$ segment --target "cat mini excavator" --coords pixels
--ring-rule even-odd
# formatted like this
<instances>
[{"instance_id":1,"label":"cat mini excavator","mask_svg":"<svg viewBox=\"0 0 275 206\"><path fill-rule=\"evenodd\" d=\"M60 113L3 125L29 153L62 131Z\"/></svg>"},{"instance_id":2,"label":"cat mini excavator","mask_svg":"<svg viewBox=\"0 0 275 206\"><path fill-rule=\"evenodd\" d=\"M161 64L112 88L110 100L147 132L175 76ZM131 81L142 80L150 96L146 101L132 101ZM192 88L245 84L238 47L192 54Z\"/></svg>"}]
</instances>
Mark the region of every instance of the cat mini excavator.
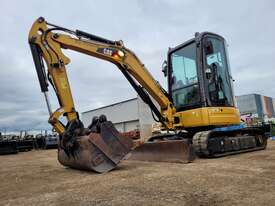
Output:
<instances>
[{"instance_id":1,"label":"cat mini excavator","mask_svg":"<svg viewBox=\"0 0 275 206\"><path fill-rule=\"evenodd\" d=\"M194 159L194 152L201 157L214 157L262 149L266 148L266 138L263 131L258 128L244 128L240 123L240 116L234 102L231 77L224 38L216 34L207 32L201 33L196 33L194 38L168 51L167 61L165 61L162 70L168 79L168 92L163 89L133 52L124 46L122 41L113 41L78 30L75 31L52 24L40 17L33 24L29 33L29 42L42 93L44 93L50 116L49 122L60 135L60 140L58 152L58 159L61 164L74 168L92 170L100 173L109 171L115 167L130 151L132 160L164 161L188 163ZM135 147L132 141L118 132L110 121L103 115L94 118L88 128L84 128L75 108L65 67L71 60L63 54L62 49L69 49L111 62L116 65L142 99L151 109L155 120L161 123L163 132L159 135L151 137L148 142ZM52 112L48 96L48 89L49 83L54 87L60 106L56 111ZM67 124L65 125L59 120L61 116L66 116ZM153 103L152 98L157 102L158 106ZM43 67L46 61L47 70Z\"/></svg>"}]
</instances>

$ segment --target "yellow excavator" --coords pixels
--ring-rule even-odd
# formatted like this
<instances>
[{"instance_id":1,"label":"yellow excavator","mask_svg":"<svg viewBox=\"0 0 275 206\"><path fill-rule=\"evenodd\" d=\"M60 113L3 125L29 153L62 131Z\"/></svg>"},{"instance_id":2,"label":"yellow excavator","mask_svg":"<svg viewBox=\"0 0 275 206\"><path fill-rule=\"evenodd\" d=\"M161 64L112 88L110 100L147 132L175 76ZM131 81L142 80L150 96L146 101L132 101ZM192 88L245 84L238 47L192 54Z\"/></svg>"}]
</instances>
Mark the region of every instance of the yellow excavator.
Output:
<instances>
[{"instance_id":1,"label":"yellow excavator","mask_svg":"<svg viewBox=\"0 0 275 206\"><path fill-rule=\"evenodd\" d=\"M167 59L163 65L162 70L168 81L168 92L154 79L145 66L132 51L125 47L122 41L113 41L79 30L72 30L49 23L41 16L33 24L29 33L29 42L41 89L44 94L50 116L49 122L60 135L60 140L58 152L58 160L62 164L73 168L91 170L101 173L109 171L116 167L120 161L130 154L130 159L137 160L181 162L191 162L194 158L194 153L201 157L215 157L257 150L266 149L267 139L262 128L246 127L240 123L240 115L235 103L232 85L232 77L230 71L226 48L226 42L224 38L216 34L208 32L196 33L195 37L174 48L169 48ZM162 134L152 136L148 141L139 145L134 145L131 139L125 137L115 129L114 125L103 115L93 118L90 125L85 129L75 108L65 67L70 63L70 59L62 53L62 49L69 49L110 62L117 66L144 102L151 108L154 119L162 124ZM56 111L52 111L48 96L48 89L50 83L57 95L60 106ZM65 126L60 120L60 116L66 116L67 122ZM47 70L43 67L46 62ZM152 99L158 104L157 107Z\"/></svg>"}]
</instances>

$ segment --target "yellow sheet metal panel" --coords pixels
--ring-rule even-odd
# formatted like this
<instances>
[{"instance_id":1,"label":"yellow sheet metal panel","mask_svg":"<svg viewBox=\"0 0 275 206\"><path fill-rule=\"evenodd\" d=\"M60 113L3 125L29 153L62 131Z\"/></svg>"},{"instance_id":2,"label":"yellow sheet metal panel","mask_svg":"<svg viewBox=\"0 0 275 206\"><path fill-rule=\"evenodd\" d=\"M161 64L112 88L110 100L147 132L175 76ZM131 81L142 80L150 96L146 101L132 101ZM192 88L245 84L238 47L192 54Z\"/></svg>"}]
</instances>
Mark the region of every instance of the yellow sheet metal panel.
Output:
<instances>
[{"instance_id":1,"label":"yellow sheet metal panel","mask_svg":"<svg viewBox=\"0 0 275 206\"><path fill-rule=\"evenodd\" d=\"M239 124L240 122L240 115L238 109L231 107L207 107L203 108L199 108L180 112L176 113L180 116L181 121L180 123L175 125L175 127L181 127L188 128L193 127L208 126L213 125L211 126L220 125L228 125Z\"/></svg>"},{"instance_id":2,"label":"yellow sheet metal panel","mask_svg":"<svg viewBox=\"0 0 275 206\"><path fill-rule=\"evenodd\" d=\"M209 122L207 110L204 109L206 108L199 108L195 109L184 111L178 113L180 117L181 121L179 124L175 125L177 127L184 127L184 128L201 126L205 126L209 125Z\"/></svg>"},{"instance_id":3,"label":"yellow sheet metal panel","mask_svg":"<svg viewBox=\"0 0 275 206\"><path fill-rule=\"evenodd\" d=\"M240 114L238 109L230 107L215 107L211 108L212 107L208 108L209 121L209 125L226 125L239 124L240 122Z\"/></svg>"}]
</instances>

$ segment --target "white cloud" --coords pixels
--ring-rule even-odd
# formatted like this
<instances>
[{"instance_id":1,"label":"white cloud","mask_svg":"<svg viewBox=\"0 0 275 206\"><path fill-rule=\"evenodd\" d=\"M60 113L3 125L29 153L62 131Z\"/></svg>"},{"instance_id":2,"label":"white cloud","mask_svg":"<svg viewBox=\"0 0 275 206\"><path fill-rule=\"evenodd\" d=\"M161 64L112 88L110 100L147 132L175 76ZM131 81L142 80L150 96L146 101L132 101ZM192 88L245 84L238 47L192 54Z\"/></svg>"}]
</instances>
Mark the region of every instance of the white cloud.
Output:
<instances>
[{"instance_id":1,"label":"white cloud","mask_svg":"<svg viewBox=\"0 0 275 206\"><path fill-rule=\"evenodd\" d=\"M236 95L258 91L267 95L275 97L273 78L275 76L273 64L275 43L274 39L275 33L272 21L275 17L275 1L217 1L182 1L178 0L168 1L163 0L145 1L83 1L79 2L75 1L18 1L12 0L2 2L0 9L1 14L0 23L1 27L0 40L0 105L4 105L0 110L0 129L5 125L11 128L30 128L47 127L47 110L41 94L27 40L28 32L33 21L40 16L44 16L48 21L69 28L82 30L116 40L123 39L126 46L135 52L154 76L161 84L166 85L166 81L161 72L161 65L166 56L167 49L183 42L192 37L196 31L211 31L216 32L224 36L229 44L229 49L233 76L237 80L235 85ZM83 111L129 98L134 97L135 93L118 69L109 63L72 52L66 52L72 61L68 68L68 72L70 79L77 109ZM54 95L50 95L55 107L57 103Z\"/></svg>"}]
</instances>

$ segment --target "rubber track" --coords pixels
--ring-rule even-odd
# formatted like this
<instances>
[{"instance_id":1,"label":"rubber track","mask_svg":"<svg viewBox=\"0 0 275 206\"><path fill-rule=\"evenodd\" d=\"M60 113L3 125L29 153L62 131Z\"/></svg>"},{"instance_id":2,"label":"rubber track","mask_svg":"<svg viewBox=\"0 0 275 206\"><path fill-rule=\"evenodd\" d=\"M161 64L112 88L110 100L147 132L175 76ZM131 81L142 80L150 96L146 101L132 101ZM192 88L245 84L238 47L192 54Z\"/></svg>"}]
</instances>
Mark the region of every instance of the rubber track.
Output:
<instances>
[{"instance_id":1,"label":"rubber track","mask_svg":"<svg viewBox=\"0 0 275 206\"><path fill-rule=\"evenodd\" d=\"M203 131L196 133L193 137L193 146L197 155L200 157L207 157L205 158L214 157L221 157L231 155L248 152L259 150L262 150L266 148L266 139L264 136L264 141L262 145L257 147L247 149L243 149L236 151L231 151L227 152L210 154L210 153L208 150L208 140L215 131ZM247 128L245 129L234 131L236 134L240 133L244 133L249 134L253 133L257 135L260 132L262 132L258 129L251 128ZM220 133L224 133L224 135L228 134L228 132L218 132ZM218 138L220 137L215 137Z\"/></svg>"}]
</instances>

